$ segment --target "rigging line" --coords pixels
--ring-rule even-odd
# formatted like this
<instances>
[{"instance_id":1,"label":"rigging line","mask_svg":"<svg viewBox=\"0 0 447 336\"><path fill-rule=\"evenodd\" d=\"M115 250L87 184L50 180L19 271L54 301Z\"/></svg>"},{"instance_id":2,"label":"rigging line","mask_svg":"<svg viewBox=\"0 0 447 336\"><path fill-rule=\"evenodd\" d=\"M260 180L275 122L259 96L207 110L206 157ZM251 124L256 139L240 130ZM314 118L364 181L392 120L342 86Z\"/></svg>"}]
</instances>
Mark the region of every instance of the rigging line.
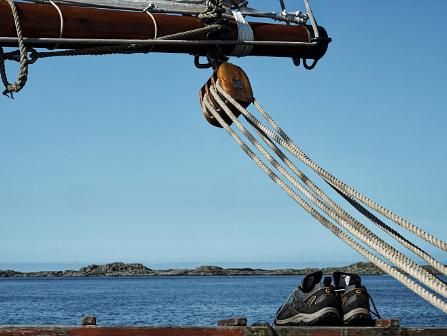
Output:
<instances>
[{"instance_id":1,"label":"rigging line","mask_svg":"<svg viewBox=\"0 0 447 336\"><path fill-rule=\"evenodd\" d=\"M31 52L31 61L33 62L40 58L70 56L82 56L89 55L94 56L116 54L127 54L144 53L148 52L143 49L143 44L138 44L139 42L152 41L150 40L138 40L135 44L123 45L109 45L97 47L86 48L47 52L40 52L33 49ZM178 38L188 37L215 31L222 29L222 26L216 24L184 32L167 35L155 39L154 41L168 41L172 39L174 42Z\"/></svg>"},{"instance_id":2,"label":"rigging line","mask_svg":"<svg viewBox=\"0 0 447 336\"><path fill-rule=\"evenodd\" d=\"M314 16L310 5L309 0L304 0L305 5L307 13L311 22L312 27L314 31L314 36L317 40L320 37L319 34L317 23Z\"/></svg>"},{"instance_id":3,"label":"rigging line","mask_svg":"<svg viewBox=\"0 0 447 336\"><path fill-rule=\"evenodd\" d=\"M387 233L397 241L414 253L442 274L447 275L447 267L435 259L425 251L421 248L404 237L398 232L389 226L376 216L354 199L344 193L335 186L326 181L326 183L348 202L358 211L385 232Z\"/></svg>"},{"instance_id":4,"label":"rigging line","mask_svg":"<svg viewBox=\"0 0 447 336\"><path fill-rule=\"evenodd\" d=\"M151 12L146 9L145 8L144 12L149 15L153 22L154 26L154 35L153 39L157 39L158 37L158 25L156 20L154 16Z\"/></svg>"},{"instance_id":5,"label":"rigging line","mask_svg":"<svg viewBox=\"0 0 447 336\"><path fill-rule=\"evenodd\" d=\"M205 94L202 103L202 108L206 107L227 132L238 144L247 155L255 162L257 166L292 198L319 222L356 251L385 272L389 274L408 288L447 314L447 303L416 283L399 270L392 267L377 257L355 241L326 218L305 201L296 193L280 178L269 168L256 155L240 138L229 126L223 119L208 100L207 94Z\"/></svg>"},{"instance_id":6,"label":"rigging line","mask_svg":"<svg viewBox=\"0 0 447 336\"><path fill-rule=\"evenodd\" d=\"M331 174L311 160L301 149L298 145L297 146L262 107L256 99L254 103L259 112L278 133L290 148L289 151L325 180L336 186L345 193L350 196L355 198L399 225L403 227L426 241L442 250L447 252L447 243L430 234L374 201L370 199Z\"/></svg>"},{"instance_id":7,"label":"rigging line","mask_svg":"<svg viewBox=\"0 0 447 336\"><path fill-rule=\"evenodd\" d=\"M439 262L430 255L415 244L408 240L392 228L375 216L360 204L348 196L344 195L340 190L328 183L328 184L357 209L366 217L393 238L432 266L442 274L447 275L445 266ZM337 211L338 211L343 218L348 221L356 221L352 216L330 198L301 171L296 166L278 147L268 136L268 135L246 116L244 114L244 117L247 121L255 130L265 142L281 159L313 192Z\"/></svg>"},{"instance_id":8,"label":"rigging line","mask_svg":"<svg viewBox=\"0 0 447 336\"><path fill-rule=\"evenodd\" d=\"M335 187L328 183L335 190L350 203L360 212L385 232L408 249L427 262L442 274L446 274L446 267L431 256L415 244L408 240L371 213L357 202L348 196L345 195ZM297 176L318 196L329 204L333 208L338 211L343 218L348 221L356 221L353 217L329 197L317 186L300 170L296 166L293 162L289 160L285 154L275 145L265 132L261 129L245 115L244 116L247 121L263 139L266 143ZM436 276L427 270L426 270L434 276Z\"/></svg>"},{"instance_id":9,"label":"rigging line","mask_svg":"<svg viewBox=\"0 0 447 336\"><path fill-rule=\"evenodd\" d=\"M59 35L58 39L60 40L63 36L64 28L64 19L63 14L60 8L54 1L50 0L48 0L51 5L56 9L59 15L60 21L60 28ZM60 43L60 41L58 41L52 49L57 49Z\"/></svg>"},{"instance_id":10,"label":"rigging line","mask_svg":"<svg viewBox=\"0 0 447 336\"><path fill-rule=\"evenodd\" d=\"M157 39L158 35L158 25L156 20L154 16L148 9L150 7L150 3L143 11L147 14L149 15L149 16L152 20L154 27L154 35L152 39ZM154 45L152 45L149 51L150 52L154 49Z\"/></svg>"},{"instance_id":11,"label":"rigging line","mask_svg":"<svg viewBox=\"0 0 447 336\"><path fill-rule=\"evenodd\" d=\"M270 154L253 136L241 123L230 109L219 96L214 86L210 86L211 95L232 121L244 135L285 178L295 187L308 198L318 207L345 229L373 249L430 288L447 298L447 285L434 276L403 254L381 239L367 228L361 223L341 210L339 206L323 193L326 197L336 209L330 207L324 202L323 202L295 179L282 165L273 158ZM276 154L281 157L286 156L279 150ZM243 108L239 110L245 115L247 110ZM293 170L295 166L288 166ZM219 85L219 81L217 81L216 86Z\"/></svg>"},{"instance_id":12,"label":"rigging line","mask_svg":"<svg viewBox=\"0 0 447 336\"><path fill-rule=\"evenodd\" d=\"M279 0L280 6L283 11L287 9L286 8L284 0Z\"/></svg>"},{"instance_id":13,"label":"rigging line","mask_svg":"<svg viewBox=\"0 0 447 336\"><path fill-rule=\"evenodd\" d=\"M300 150L298 146L282 131L276 123L267 113L255 98L254 103L256 107L272 126L279 130L280 137L275 133L266 127L248 111L247 111L230 96L219 86L216 86L219 92L227 98L233 105L242 110L246 111L246 115L252 121L256 124L267 134L283 147L306 164L306 165L310 165L315 166L319 169L325 172L322 168L318 166L312 161L301 151L302 155L303 156L299 156L300 152L298 152L296 148ZM431 238L434 240L442 241L432 236ZM318 173L313 167L309 167ZM423 232L421 229L416 227L419 230ZM305 159L301 158L304 156ZM357 193L359 192L353 190Z\"/></svg>"},{"instance_id":14,"label":"rigging line","mask_svg":"<svg viewBox=\"0 0 447 336\"><path fill-rule=\"evenodd\" d=\"M292 57L292 60L295 66L299 66L301 62L300 58L296 57ZM286 13L286 8L284 0L279 0L280 6L283 13ZM290 26L292 24L288 21L286 21L286 25Z\"/></svg>"}]
</instances>

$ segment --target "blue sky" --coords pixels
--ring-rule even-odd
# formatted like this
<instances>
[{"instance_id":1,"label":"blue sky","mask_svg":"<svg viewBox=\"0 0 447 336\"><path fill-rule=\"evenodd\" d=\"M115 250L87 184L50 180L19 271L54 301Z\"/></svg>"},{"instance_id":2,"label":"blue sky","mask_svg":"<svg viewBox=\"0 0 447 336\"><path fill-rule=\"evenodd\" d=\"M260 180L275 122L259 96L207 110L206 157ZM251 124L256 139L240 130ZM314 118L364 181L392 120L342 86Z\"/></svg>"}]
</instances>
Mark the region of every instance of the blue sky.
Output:
<instances>
[{"instance_id":1,"label":"blue sky","mask_svg":"<svg viewBox=\"0 0 447 336\"><path fill-rule=\"evenodd\" d=\"M198 90L211 74L209 70L194 69L192 56L150 54L139 56L82 57L42 60L31 66L28 86L13 100L0 98L0 264L37 263L81 264L115 261L143 262L150 266L209 264L236 265L305 265L340 264L363 259L316 222L257 169L225 132L207 124L202 116L198 100ZM353 186L430 232L445 240L447 235L446 217L447 182L444 177L447 163L446 107L447 49L445 45L447 2L439 0L424 6L415 1L346 1L314 1L314 11L319 21L334 39L326 56L313 71L295 68L289 59L257 58L233 59L233 63L242 66L250 77L255 94L274 117L314 160ZM273 2L250 1L253 6L271 8ZM423 247L446 262L445 255L421 243Z\"/></svg>"}]
</instances>

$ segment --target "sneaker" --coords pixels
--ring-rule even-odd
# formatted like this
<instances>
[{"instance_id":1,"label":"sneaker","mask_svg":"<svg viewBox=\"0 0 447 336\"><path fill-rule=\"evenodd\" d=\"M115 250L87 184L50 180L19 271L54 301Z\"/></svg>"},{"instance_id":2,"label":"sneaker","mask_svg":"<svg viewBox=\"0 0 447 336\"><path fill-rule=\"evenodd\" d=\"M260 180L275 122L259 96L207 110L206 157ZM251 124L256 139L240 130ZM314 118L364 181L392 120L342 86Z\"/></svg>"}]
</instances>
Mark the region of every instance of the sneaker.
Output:
<instances>
[{"instance_id":1,"label":"sneaker","mask_svg":"<svg viewBox=\"0 0 447 336\"><path fill-rule=\"evenodd\" d=\"M339 325L341 321L337 306L336 292L331 284L332 280L330 277L325 277L323 283L320 283L322 276L322 272L318 271L308 275L303 279L302 283L298 288L294 290L285 304L277 312L275 320L275 324L280 326L289 325L299 325L303 326L322 325Z\"/></svg>"},{"instance_id":2,"label":"sneaker","mask_svg":"<svg viewBox=\"0 0 447 336\"><path fill-rule=\"evenodd\" d=\"M361 285L361 280L359 275L350 273L338 272L334 272L333 277L335 287L338 292L339 290L339 307L340 313L343 317L343 321L344 325L355 326L368 326L373 325L373 320L370 312L369 295L365 287Z\"/></svg>"}]
</instances>

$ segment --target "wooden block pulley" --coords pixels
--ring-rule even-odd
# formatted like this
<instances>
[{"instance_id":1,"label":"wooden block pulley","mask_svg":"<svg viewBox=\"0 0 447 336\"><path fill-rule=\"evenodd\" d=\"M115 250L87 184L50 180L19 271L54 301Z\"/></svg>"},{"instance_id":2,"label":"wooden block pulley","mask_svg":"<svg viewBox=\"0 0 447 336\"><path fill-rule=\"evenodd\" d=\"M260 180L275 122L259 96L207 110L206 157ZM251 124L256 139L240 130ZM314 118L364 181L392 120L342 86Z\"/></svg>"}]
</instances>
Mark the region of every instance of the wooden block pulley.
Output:
<instances>
[{"instance_id":1,"label":"wooden block pulley","mask_svg":"<svg viewBox=\"0 0 447 336\"><path fill-rule=\"evenodd\" d=\"M230 63L223 63L216 69L211 77L201 89L199 93L201 103L206 93L210 103L217 111L220 116L230 125L232 124L232 120L219 105L210 92L210 87L215 85L218 80L219 80L221 87L236 101L245 108L249 106L253 101L253 92L248 78L245 72L241 68ZM207 121L214 126L218 127L222 127L219 122L215 119L210 111L203 105L203 112ZM219 94L220 97L236 116L237 118L240 114L239 110L223 97L223 96Z\"/></svg>"}]
</instances>

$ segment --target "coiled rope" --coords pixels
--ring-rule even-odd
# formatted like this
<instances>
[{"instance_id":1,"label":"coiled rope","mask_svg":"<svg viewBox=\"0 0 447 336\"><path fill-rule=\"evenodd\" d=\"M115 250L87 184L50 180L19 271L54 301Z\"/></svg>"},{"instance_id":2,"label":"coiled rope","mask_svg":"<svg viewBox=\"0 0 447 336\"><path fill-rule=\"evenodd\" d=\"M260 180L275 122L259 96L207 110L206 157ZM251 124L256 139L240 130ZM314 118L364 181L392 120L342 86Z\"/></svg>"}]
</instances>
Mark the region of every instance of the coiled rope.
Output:
<instances>
[{"instance_id":1,"label":"coiled rope","mask_svg":"<svg viewBox=\"0 0 447 336\"><path fill-rule=\"evenodd\" d=\"M273 132L233 99L218 83L209 87L213 99L228 116L241 132L281 175L329 217L355 237L429 288L447 298L447 287L445 283L434 276L373 233L361 223L350 215L338 205L309 179L276 145L274 141L289 151L294 148L288 144L292 143L289 137L287 140ZM389 265L377 257L345 233L304 200L287 184L264 163L241 139L221 117L205 95L202 103L213 115L250 158L276 183L317 220L371 262L394 277L407 287L443 311L447 313L447 303L420 285L416 283L401 271ZM444 274L445 267L424 251L403 237L353 200L364 211L363 213L382 229L403 245L418 255ZM267 145L305 185L297 181L259 142L235 116L228 104L232 105L238 109L260 137ZM261 114L270 117L255 99L255 104Z\"/></svg>"},{"instance_id":2,"label":"coiled rope","mask_svg":"<svg viewBox=\"0 0 447 336\"><path fill-rule=\"evenodd\" d=\"M18 78L16 82L10 83L7 77L6 70L5 66L4 51L2 47L0 47L0 75L3 83L5 87L3 94L9 96L13 99L13 93L19 92L25 85L27 81L28 75L28 66L27 49L24 43L22 31L20 21L19 15L15 4L13 0L6 0L10 6L16 30L18 40L19 52L19 58L20 68Z\"/></svg>"}]
</instances>

